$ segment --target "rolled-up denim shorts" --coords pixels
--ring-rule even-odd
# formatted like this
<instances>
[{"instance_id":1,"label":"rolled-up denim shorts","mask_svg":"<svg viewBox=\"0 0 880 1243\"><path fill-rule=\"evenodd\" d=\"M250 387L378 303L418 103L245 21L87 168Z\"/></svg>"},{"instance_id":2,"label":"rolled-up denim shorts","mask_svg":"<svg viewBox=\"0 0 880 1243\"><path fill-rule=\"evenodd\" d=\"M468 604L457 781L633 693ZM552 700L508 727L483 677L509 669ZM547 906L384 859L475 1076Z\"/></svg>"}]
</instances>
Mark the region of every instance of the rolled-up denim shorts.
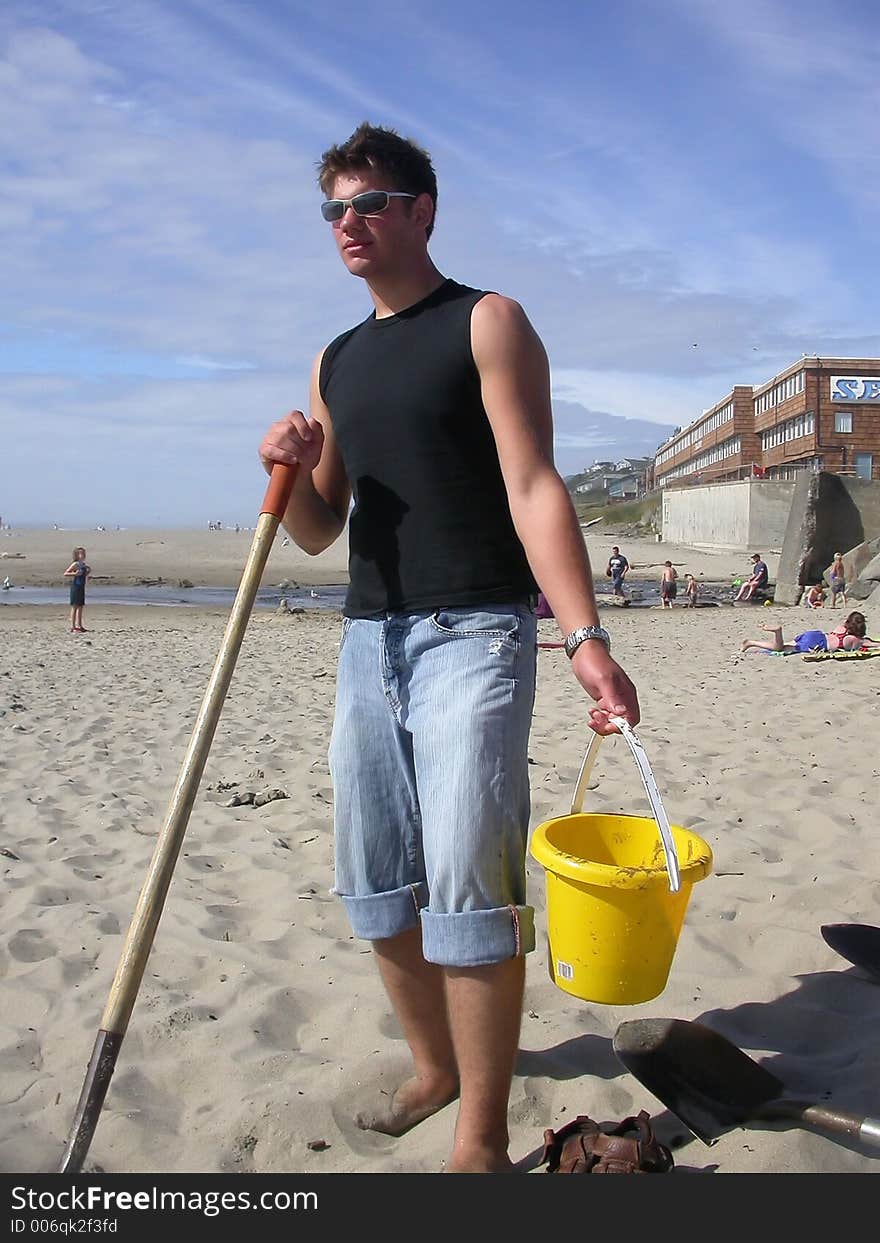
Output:
<instances>
[{"instance_id":1,"label":"rolled-up denim shorts","mask_svg":"<svg viewBox=\"0 0 880 1243\"><path fill-rule=\"evenodd\" d=\"M423 955L432 963L462 967L494 964L534 949L534 909L525 903L525 858L530 810L527 746L535 695L536 618L529 603L444 608L368 619L345 619L339 657L336 708L329 755L334 790L335 890L342 898L355 936L373 941L391 937L421 924Z\"/></svg>"}]
</instances>

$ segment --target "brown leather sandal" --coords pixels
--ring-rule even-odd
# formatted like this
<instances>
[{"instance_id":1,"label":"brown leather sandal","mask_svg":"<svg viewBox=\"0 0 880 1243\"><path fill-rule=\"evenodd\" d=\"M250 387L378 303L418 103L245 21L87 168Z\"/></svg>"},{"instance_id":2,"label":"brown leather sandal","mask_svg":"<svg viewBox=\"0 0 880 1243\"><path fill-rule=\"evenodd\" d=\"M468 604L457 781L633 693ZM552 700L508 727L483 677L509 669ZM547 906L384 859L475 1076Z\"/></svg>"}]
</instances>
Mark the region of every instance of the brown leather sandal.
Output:
<instances>
[{"instance_id":1,"label":"brown leather sandal","mask_svg":"<svg viewBox=\"0 0 880 1243\"><path fill-rule=\"evenodd\" d=\"M670 1150L655 1139L647 1111L643 1110L637 1115L628 1117L618 1123L604 1122L600 1124L585 1115L579 1116L555 1132L551 1128L544 1131L545 1144L541 1164L547 1163L547 1173L665 1173L673 1170L674 1162Z\"/></svg>"}]
</instances>

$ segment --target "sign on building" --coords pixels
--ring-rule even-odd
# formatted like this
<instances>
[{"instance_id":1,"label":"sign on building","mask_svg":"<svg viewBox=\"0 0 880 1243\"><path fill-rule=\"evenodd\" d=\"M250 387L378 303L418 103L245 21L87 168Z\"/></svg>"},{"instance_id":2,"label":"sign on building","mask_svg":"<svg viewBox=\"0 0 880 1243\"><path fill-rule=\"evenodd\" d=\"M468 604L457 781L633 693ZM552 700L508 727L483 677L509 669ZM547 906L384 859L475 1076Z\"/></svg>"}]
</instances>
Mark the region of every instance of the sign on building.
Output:
<instances>
[{"instance_id":1,"label":"sign on building","mask_svg":"<svg viewBox=\"0 0 880 1243\"><path fill-rule=\"evenodd\" d=\"M838 401L880 401L880 378L866 377L852 377L830 376L830 389L831 400Z\"/></svg>"}]
</instances>

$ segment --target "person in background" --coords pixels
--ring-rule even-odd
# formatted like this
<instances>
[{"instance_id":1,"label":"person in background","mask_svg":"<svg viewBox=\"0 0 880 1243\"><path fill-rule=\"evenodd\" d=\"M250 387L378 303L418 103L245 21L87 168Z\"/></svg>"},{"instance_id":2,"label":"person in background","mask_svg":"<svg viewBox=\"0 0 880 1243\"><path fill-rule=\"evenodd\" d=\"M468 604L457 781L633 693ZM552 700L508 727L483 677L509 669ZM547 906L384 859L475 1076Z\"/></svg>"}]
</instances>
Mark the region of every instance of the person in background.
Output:
<instances>
[{"instance_id":1,"label":"person in background","mask_svg":"<svg viewBox=\"0 0 880 1243\"><path fill-rule=\"evenodd\" d=\"M64 572L64 577L71 577L70 594L71 619L70 633L82 633L86 632L82 624L86 582L91 573L91 568L85 563L86 551L84 547L78 547L73 550L71 565Z\"/></svg>"},{"instance_id":2,"label":"person in background","mask_svg":"<svg viewBox=\"0 0 880 1243\"><path fill-rule=\"evenodd\" d=\"M835 609L839 597L843 606L847 606L845 571L841 552L835 552L830 572L831 601L829 606Z\"/></svg>"},{"instance_id":3,"label":"person in background","mask_svg":"<svg viewBox=\"0 0 880 1243\"><path fill-rule=\"evenodd\" d=\"M690 609L696 607L699 594L699 585L693 574L687 572L686 577L686 583L685 594L687 601L687 605Z\"/></svg>"},{"instance_id":4,"label":"person in background","mask_svg":"<svg viewBox=\"0 0 880 1243\"><path fill-rule=\"evenodd\" d=\"M672 609L674 600L677 594L677 572L670 560L665 562L661 580L661 607L664 608L668 607Z\"/></svg>"},{"instance_id":5,"label":"person in background","mask_svg":"<svg viewBox=\"0 0 880 1243\"><path fill-rule=\"evenodd\" d=\"M626 557L622 555L618 546L613 546L606 570L606 576L611 578L614 597L625 597L623 584L630 567L629 563Z\"/></svg>"},{"instance_id":6,"label":"person in background","mask_svg":"<svg viewBox=\"0 0 880 1243\"><path fill-rule=\"evenodd\" d=\"M529 821L528 737L534 701L537 650L534 602L540 582L563 634L572 674L595 704L584 705L584 722L603 735L618 732L611 717L640 720L635 687L610 654L610 637L600 624L586 545L566 485L554 466L550 368L543 344L517 301L445 278L428 252L437 202L436 176L428 152L392 130L364 123L343 143L324 152L320 166L321 212L345 269L365 282L372 313L333 339L313 361L309 418L296 409L271 425L258 450L268 473L278 464L298 467L283 525L300 548L316 556L348 529L349 569L329 760L334 796L335 885L356 937L368 941L412 1059L411 1076L356 1116L358 1127L398 1136L458 1099L449 1173L510 1172L508 1107L521 1025L526 954L535 947L534 908L527 903L525 863Z\"/></svg>"},{"instance_id":7,"label":"person in background","mask_svg":"<svg viewBox=\"0 0 880 1243\"><path fill-rule=\"evenodd\" d=\"M537 599L536 616L539 620L544 619L552 619L554 616L553 611L544 593L539 591Z\"/></svg>"},{"instance_id":8,"label":"person in background","mask_svg":"<svg viewBox=\"0 0 880 1243\"><path fill-rule=\"evenodd\" d=\"M823 607L825 600L824 586L820 583L811 585L805 594L805 602L807 606L812 609Z\"/></svg>"},{"instance_id":9,"label":"person in background","mask_svg":"<svg viewBox=\"0 0 880 1243\"><path fill-rule=\"evenodd\" d=\"M867 626L865 616L859 611L851 611L843 622L827 634L828 647L830 651L847 650L867 650L880 647L880 642L866 636Z\"/></svg>"},{"instance_id":10,"label":"person in background","mask_svg":"<svg viewBox=\"0 0 880 1243\"><path fill-rule=\"evenodd\" d=\"M816 651L854 651L880 648L880 642L866 637L866 619L860 612L854 611L833 631L827 634L820 630L810 630L797 635L793 641L783 640L782 627L768 626L762 628L774 635L772 641L745 639L740 646L743 653L751 649L759 649L782 654L804 653Z\"/></svg>"},{"instance_id":11,"label":"person in background","mask_svg":"<svg viewBox=\"0 0 880 1243\"><path fill-rule=\"evenodd\" d=\"M751 576L741 586L735 597L735 601L752 599L757 591L766 586L769 580L769 571L759 553L752 553L751 558L753 565Z\"/></svg>"}]
</instances>

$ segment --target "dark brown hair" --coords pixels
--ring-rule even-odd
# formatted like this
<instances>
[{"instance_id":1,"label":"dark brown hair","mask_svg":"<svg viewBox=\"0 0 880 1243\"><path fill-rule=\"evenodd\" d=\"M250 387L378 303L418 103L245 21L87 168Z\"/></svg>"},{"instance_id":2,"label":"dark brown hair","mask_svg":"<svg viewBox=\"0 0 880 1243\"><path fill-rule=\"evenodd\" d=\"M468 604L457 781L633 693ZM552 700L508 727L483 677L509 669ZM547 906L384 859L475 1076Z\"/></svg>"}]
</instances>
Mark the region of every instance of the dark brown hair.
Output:
<instances>
[{"instance_id":1,"label":"dark brown hair","mask_svg":"<svg viewBox=\"0 0 880 1243\"><path fill-rule=\"evenodd\" d=\"M847 634L860 638L864 638L866 633L866 620L863 614L857 610L849 613L844 622L845 629Z\"/></svg>"},{"instance_id":2,"label":"dark brown hair","mask_svg":"<svg viewBox=\"0 0 880 1243\"><path fill-rule=\"evenodd\" d=\"M323 153L318 168L318 182L323 193L329 198L336 177L370 169L380 174L396 190L417 195L424 193L430 195L436 216L437 196L436 176L429 153L409 139L403 138L392 128L378 127L364 121L344 143L332 146ZM430 238L434 224L433 217L426 229L426 236Z\"/></svg>"}]
</instances>

